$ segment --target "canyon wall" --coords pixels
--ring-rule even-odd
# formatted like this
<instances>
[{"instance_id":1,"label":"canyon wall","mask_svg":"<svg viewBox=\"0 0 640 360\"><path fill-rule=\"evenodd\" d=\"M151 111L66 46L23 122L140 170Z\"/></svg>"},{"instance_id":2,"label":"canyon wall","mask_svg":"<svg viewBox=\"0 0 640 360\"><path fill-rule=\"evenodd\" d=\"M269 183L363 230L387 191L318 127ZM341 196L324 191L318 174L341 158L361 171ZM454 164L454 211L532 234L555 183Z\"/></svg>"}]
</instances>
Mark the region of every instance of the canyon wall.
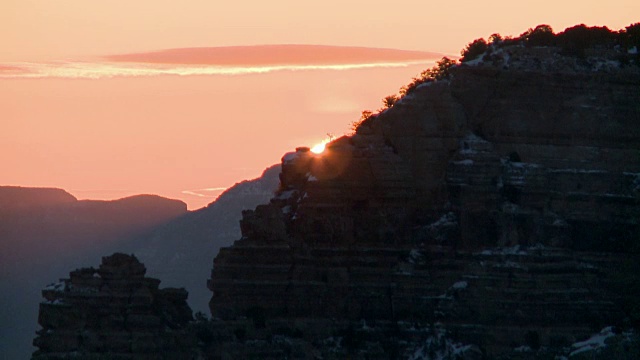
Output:
<instances>
[{"instance_id":1,"label":"canyon wall","mask_svg":"<svg viewBox=\"0 0 640 360\"><path fill-rule=\"evenodd\" d=\"M41 302L38 321L41 327L33 344L40 349L34 353L32 358L45 360L74 358L93 359L189 359L195 354L195 342L187 331L187 326L192 319L192 312L186 302L187 292L183 289L159 288L159 280L145 277L146 268L133 256L116 253L103 259L99 268L77 269L69 273L69 278L50 285L41 292L45 300Z\"/></svg>"},{"instance_id":2,"label":"canyon wall","mask_svg":"<svg viewBox=\"0 0 640 360\"><path fill-rule=\"evenodd\" d=\"M286 323L325 356L407 357L439 327L457 343L469 345L467 356L502 356L524 346L532 349L565 347L609 325L627 326L638 325L638 253L640 240L640 74L637 66L623 66L604 55L581 59L562 56L554 49L513 46L471 63L452 67L449 79L421 84L388 109L364 121L353 135L334 140L321 155L302 147L282 157L281 190L269 203L243 213L242 238L220 252L215 259L209 287L214 293L209 306L214 317L230 323L252 318L255 339ZM336 352L318 344L327 339L346 339L345 331L362 336L358 346Z\"/></svg>"}]
</instances>

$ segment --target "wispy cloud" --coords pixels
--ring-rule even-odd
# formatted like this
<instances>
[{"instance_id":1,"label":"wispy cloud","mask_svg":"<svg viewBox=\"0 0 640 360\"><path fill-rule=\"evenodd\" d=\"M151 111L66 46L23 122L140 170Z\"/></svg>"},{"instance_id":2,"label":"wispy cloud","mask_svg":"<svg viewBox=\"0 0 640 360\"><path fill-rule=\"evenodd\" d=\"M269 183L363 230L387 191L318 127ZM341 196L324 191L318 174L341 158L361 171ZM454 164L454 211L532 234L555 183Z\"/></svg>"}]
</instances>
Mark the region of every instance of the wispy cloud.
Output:
<instances>
[{"instance_id":1,"label":"wispy cloud","mask_svg":"<svg viewBox=\"0 0 640 360\"><path fill-rule=\"evenodd\" d=\"M61 78L94 79L121 77L143 77L169 75L178 76L219 75L236 75L259 74L281 71L337 70L347 70L377 68L384 68L405 67L413 65L424 64L426 61L413 61L409 62L368 63L352 64L306 65L243 66L175 66L125 63L73 62L41 63L22 63L0 64L0 78ZM8 70L3 70L2 66L12 67Z\"/></svg>"},{"instance_id":2,"label":"wispy cloud","mask_svg":"<svg viewBox=\"0 0 640 360\"><path fill-rule=\"evenodd\" d=\"M216 187L212 188L208 188L191 190L183 190L182 193L186 195L188 195L205 198L217 198L218 195L223 191L227 189L228 188L222 187Z\"/></svg>"},{"instance_id":3,"label":"wispy cloud","mask_svg":"<svg viewBox=\"0 0 640 360\"><path fill-rule=\"evenodd\" d=\"M268 46L176 49L145 53L107 56L97 61L24 62L0 64L0 78L61 78L94 79L123 77L224 75L236 75L259 74L283 71L344 70L403 67L427 63L441 55L433 53L387 49L299 45L274 45Z\"/></svg>"}]
</instances>

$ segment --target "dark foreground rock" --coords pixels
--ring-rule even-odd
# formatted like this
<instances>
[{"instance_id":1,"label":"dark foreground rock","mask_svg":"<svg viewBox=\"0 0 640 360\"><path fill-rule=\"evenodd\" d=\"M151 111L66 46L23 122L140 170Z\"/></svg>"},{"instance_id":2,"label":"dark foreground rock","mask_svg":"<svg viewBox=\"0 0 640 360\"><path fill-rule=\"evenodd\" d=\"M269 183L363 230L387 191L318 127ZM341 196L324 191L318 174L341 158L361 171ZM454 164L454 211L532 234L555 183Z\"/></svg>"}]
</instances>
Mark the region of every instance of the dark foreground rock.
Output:
<instances>
[{"instance_id":1,"label":"dark foreground rock","mask_svg":"<svg viewBox=\"0 0 640 360\"><path fill-rule=\"evenodd\" d=\"M186 302L188 293L183 289L166 288L159 289L159 280L145 277L146 268L133 256L117 253L103 258L99 269L89 268L78 269L69 273L69 277L49 286L41 292L45 300L40 305L39 323L42 327L33 343L40 349L33 354L32 359L68 359L72 358L93 359L190 359L194 354L195 344L187 329L193 314Z\"/></svg>"},{"instance_id":2,"label":"dark foreground rock","mask_svg":"<svg viewBox=\"0 0 640 360\"><path fill-rule=\"evenodd\" d=\"M362 123L354 135L333 141L320 156L303 147L283 156L280 192L270 203L242 213L242 238L216 256L209 287L213 292L209 308L222 327L236 333L234 347L223 339L210 349L214 357L235 352L237 357L255 356L307 358L416 358L442 350L454 358L464 350L463 358L542 358L548 349L569 356L564 350L609 326L624 329L639 325L640 175L640 73L638 65L624 66L611 61L617 50L582 60L562 55L558 49L512 46L498 50L486 61L452 67L448 79L422 84L387 110ZM287 351L273 339L284 334L289 346Z\"/></svg>"}]
</instances>

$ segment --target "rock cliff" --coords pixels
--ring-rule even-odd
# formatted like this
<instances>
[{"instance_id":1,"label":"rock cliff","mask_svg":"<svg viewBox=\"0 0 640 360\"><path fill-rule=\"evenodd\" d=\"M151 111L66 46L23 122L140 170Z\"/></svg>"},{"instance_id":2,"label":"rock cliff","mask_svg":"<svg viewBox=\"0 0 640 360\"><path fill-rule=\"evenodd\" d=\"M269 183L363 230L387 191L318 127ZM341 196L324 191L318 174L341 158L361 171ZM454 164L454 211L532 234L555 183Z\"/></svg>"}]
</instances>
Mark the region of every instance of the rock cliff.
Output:
<instances>
[{"instance_id":1,"label":"rock cliff","mask_svg":"<svg viewBox=\"0 0 640 360\"><path fill-rule=\"evenodd\" d=\"M258 205L269 201L278 187L280 169L280 165L275 165L266 169L259 178L240 182L226 190L213 202L206 207L191 212L155 228L149 233L144 234L125 246L120 246L117 251L134 254L147 266L148 274L162 279L165 286L185 287L189 293L189 302L194 311L208 312L207 304L210 298L210 292L205 286L210 268L211 259L217 254L220 247L231 245L241 234L237 223L241 218L242 210L254 208Z\"/></svg>"},{"instance_id":2,"label":"rock cliff","mask_svg":"<svg viewBox=\"0 0 640 360\"><path fill-rule=\"evenodd\" d=\"M39 323L42 327L33 343L40 349L33 354L33 359L65 359L69 358L100 359L187 359L194 355L195 343L187 333L187 325L192 319L192 312L186 302L187 292L183 289L166 288L159 289L159 280L145 277L146 268L135 257L119 253L103 258L99 269L83 268L71 272L68 279L50 285L41 293L45 299L40 305Z\"/></svg>"},{"instance_id":3,"label":"rock cliff","mask_svg":"<svg viewBox=\"0 0 640 360\"><path fill-rule=\"evenodd\" d=\"M640 247L640 72L637 64L623 65L615 60L620 49L591 54L587 59L563 55L558 48L513 46L501 48L478 59L450 68L447 78L419 85L389 108L363 122L353 135L334 140L321 155L302 147L282 157L281 190L269 203L242 213L242 238L216 255L209 287L214 292L209 306L214 317L221 319L221 327L242 329L242 336L236 336L235 356L256 354L256 340L279 356L339 358L415 358L433 344L465 357L536 356L546 349L562 349L609 325L638 326L638 254ZM282 347L272 336L296 333L295 340ZM222 357L228 339L211 352Z\"/></svg>"},{"instance_id":4,"label":"rock cliff","mask_svg":"<svg viewBox=\"0 0 640 360\"><path fill-rule=\"evenodd\" d=\"M116 252L132 253L127 248L133 237L139 236L168 221L188 214L185 202L149 195L139 195L111 201L78 200L64 190L56 189L0 186L0 291L3 295L0 308L0 317L5 325L0 328L0 353L11 359L26 359L32 351L33 334L37 327L38 305L42 286L55 279L65 276L70 268L82 267L92 263L99 263L102 256Z\"/></svg>"}]
</instances>

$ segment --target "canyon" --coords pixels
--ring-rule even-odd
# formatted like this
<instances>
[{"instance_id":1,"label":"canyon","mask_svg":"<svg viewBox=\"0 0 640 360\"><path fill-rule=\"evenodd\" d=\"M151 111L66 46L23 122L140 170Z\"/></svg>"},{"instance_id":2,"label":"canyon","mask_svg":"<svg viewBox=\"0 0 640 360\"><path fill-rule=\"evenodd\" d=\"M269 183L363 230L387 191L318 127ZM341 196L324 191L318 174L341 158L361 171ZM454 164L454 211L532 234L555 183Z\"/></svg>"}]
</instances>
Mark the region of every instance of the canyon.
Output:
<instances>
[{"instance_id":1,"label":"canyon","mask_svg":"<svg viewBox=\"0 0 640 360\"><path fill-rule=\"evenodd\" d=\"M638 336L632 331L639 326L640 162L640 70L637 53L625 48L592 48L582 57L552 46L527 46L520 44L490 47L481 57L448 67L442 77L418 83L390 106L363 119L352 134L333 140L320 155L303 146L283 156L279 189L269 202L241 212L241 238L216 254L208 285L212 295L209 305L212 319L194 321L184 338L197 341L197 351L202 358L390 359L453 358L473 359L618 358L640 354ZM56 313L42 305L41 318Z\"/></svg>"}]
</instances>

